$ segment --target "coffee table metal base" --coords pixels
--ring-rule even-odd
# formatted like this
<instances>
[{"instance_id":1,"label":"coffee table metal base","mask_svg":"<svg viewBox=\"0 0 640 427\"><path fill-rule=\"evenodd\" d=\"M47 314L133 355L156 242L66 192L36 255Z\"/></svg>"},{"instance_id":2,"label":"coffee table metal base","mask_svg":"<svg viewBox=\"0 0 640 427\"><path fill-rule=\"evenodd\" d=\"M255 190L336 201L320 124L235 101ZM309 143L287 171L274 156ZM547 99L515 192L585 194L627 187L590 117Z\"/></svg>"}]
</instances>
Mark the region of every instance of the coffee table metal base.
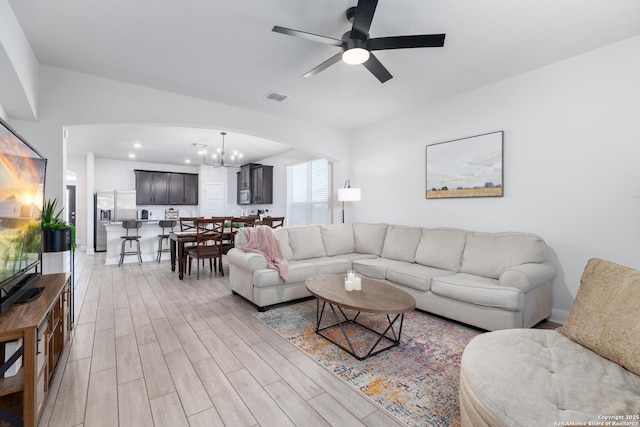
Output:
<instances>
[{"instance_id":1,"label":"coffee table metal base","mask_svg":"<svg viewBox=\"0 0 640 427\"><path fill-rule=\"evenodd\" d=\"M392 319L389 314L385 315L389 324L383 332L377 331L357 321L357 319L361 312L356 312L355 316L350 319L344 312L341 306L322 301L322 307L320 306L321 301L317 298L316 333L342 349L357 359L362 360L399 345L400 341L404 317L404 313L396 314ZM366 329L372 332L378 337L374 344L369 348L363 356L359 355L354 347L344 326L350 323ZM325 330L337 327L338 325L348 345L349 349L323 333ZM321 327L322 319L325 308L328 305L336 323L328 326ZM378 345L383 339L391 343L387 346L374 351ZM399 318L399 325L397 335L394 326ZM339 312L344 320L340 320ZM386 335L391 332L391 337Z\"/></svg>"}]
</instances>

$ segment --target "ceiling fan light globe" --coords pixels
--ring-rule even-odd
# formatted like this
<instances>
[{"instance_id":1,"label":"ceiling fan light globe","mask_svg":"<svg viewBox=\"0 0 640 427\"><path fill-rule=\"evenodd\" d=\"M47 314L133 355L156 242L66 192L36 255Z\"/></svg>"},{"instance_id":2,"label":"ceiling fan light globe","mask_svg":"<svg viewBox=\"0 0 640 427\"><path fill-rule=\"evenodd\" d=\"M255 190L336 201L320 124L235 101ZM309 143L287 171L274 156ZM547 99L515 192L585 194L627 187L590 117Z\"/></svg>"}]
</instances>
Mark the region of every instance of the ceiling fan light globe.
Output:
<instances>
[{"instance_id":1,"label":"ceiling fan light globe","mask_svg":"<svg viewBox=\"0 0 640 427\"><path fill-rule=\"evenodd\" d=\"M342 55L342 60L346 63L352 65L356 65L361 64L365 62L369 59L370 55L369 51L365 49L356 47L357 48L352 48L344 51Z\"/></svg>"}]
</instances>

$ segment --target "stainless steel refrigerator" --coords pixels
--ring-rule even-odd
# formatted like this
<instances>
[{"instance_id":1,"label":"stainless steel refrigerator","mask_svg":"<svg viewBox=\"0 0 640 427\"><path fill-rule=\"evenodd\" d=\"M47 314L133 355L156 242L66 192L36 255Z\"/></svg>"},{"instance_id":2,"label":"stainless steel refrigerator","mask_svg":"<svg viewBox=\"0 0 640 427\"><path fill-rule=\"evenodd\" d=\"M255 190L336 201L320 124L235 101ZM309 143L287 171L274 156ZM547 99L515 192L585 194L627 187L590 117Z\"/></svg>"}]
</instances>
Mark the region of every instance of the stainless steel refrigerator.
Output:
<instances>
[{"instance_id":1,"label":"stainless steel refrigerator","mask_svg":"<svg viewBox=\"0 0 640 427\"><path fill-rule=\"evenodd\" d=\"M103 252L107 250L107 237L106 226L112 222L132 219L136 219L136 193L134 190L130 191L124 191L104 190L96 192L94 197L95 209L94 236L94 250L97 252Z\"/></svg>"},{"instance_id":2,"label":"stainless steel refrigerator","mask_svg":"<svg viewBox=\"0 0 640 427\"><path fill-rule=\"evenodd\" d=\"M95 195L95 215L94 238L94 248L96 252L103 252L107 250L107 235L105 226L115 220L115 192L111 190L109 191L98 191Z\"/></svg>"},{"instance_id":3,"label":"stainless steel refrigerator","mask_svg":"<svg viewBox=\"0 0 640 427\"><path fill-rule=\"evenodd\" d=\"M115 192L115 207L116 211L115 215L116 221L131 220L137 220L136 190L123 191L119 190Z\"/></svg>"}]
</instances>

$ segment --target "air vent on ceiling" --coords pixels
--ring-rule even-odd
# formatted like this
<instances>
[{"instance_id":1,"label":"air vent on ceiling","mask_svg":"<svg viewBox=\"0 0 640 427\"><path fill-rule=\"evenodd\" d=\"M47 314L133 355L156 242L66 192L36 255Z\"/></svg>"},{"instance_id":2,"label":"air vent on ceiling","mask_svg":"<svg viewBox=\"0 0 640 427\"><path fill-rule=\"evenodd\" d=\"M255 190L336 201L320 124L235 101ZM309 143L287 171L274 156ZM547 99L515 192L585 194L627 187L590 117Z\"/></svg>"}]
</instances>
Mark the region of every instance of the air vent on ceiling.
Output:
<instances>
[{"instance_id":1,"label":"air vent on ceiling","mask_svg":"<svg viewBox=\"0 0 640 427\"><path fill-rule=\"evenodd\" d=\"M267 99L279 102L281 102L287 99L288 97L289 96L285 95L270 91L264 97Z\"/></svg>"}]
</instances>

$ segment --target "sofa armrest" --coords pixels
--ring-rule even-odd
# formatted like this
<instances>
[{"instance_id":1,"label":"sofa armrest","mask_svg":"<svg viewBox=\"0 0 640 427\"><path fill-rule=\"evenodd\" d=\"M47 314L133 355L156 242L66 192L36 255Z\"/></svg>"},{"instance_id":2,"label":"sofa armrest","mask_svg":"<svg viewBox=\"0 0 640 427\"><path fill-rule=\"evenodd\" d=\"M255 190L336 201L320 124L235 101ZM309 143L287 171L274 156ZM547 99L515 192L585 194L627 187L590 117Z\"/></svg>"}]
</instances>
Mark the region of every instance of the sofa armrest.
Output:
<instances>
[{"instance_id":1,"label":"sofa armrest","mask_svg":"<svg viewBox=\"0 0 640 427\"><path fill-rule=\"evenodd\" d=\"M267 259L262 255L250 252L245 252L243 249L233 248L228 251L227 258L228 262L246 270L251 272L262 269L267 269L268 267Z\"/></svg>"},{"instance_id":2,"label":"sofa armrest","mask_svg":"<svg viewBox=\"0 0 640 427\"><path fill-rule=\"evenodd\" d=\"M524 292L528 291L552 280L556 274L556 268L553 264L546 262L541 263L528 263L506 269L500 276L499 280L500 286L507 286L516 288Z\"/></svg>"}]
</instances>

